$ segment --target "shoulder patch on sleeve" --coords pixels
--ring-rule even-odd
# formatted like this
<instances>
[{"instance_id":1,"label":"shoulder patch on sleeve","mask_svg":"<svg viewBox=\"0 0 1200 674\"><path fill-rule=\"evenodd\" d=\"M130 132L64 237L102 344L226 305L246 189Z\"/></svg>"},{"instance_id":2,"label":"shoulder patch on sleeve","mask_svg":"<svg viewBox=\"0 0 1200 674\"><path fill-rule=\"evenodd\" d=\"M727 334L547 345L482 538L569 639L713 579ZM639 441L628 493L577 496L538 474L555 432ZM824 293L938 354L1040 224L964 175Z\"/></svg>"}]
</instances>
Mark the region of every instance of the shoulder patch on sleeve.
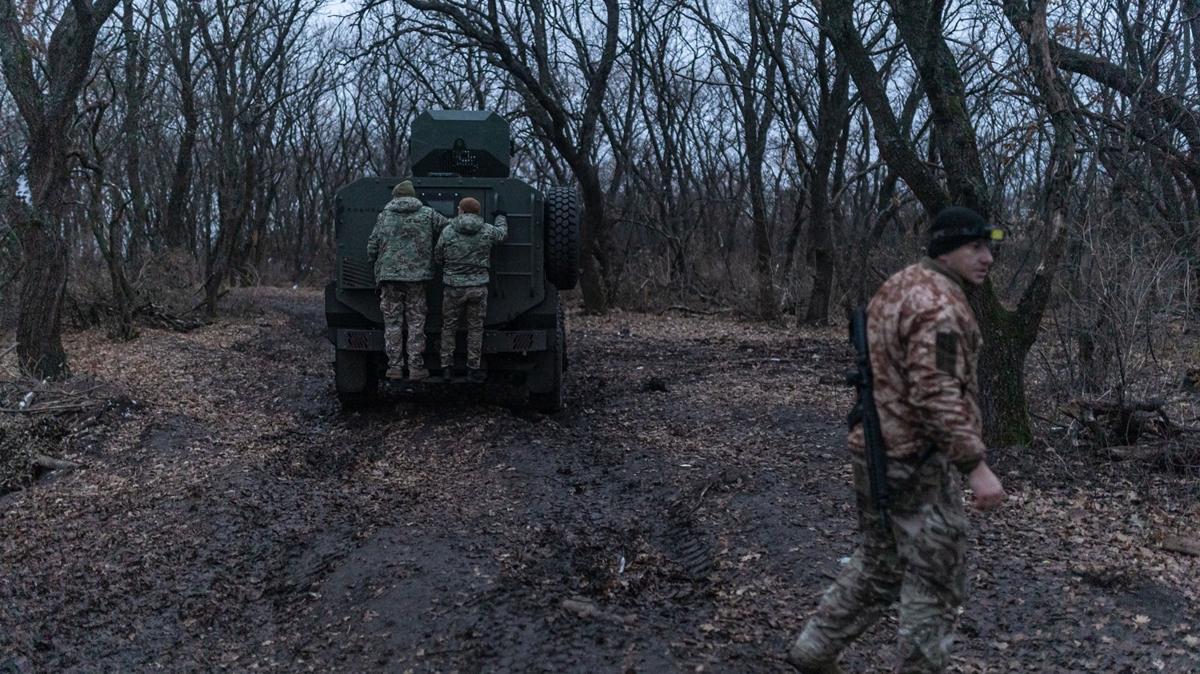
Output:
<instances>
[{"instance_id":1,"label":"shoulder patch on sleeve","mask_svg":"<svg viewBox=\"0 0 1200 674\"><path fill-rule=\"evenodd\" d=\"M938 369L945 373L953 376L957 375L958 336L950 332L938 332L936 338L936 359Z\"/></svg>"}]
</instances>

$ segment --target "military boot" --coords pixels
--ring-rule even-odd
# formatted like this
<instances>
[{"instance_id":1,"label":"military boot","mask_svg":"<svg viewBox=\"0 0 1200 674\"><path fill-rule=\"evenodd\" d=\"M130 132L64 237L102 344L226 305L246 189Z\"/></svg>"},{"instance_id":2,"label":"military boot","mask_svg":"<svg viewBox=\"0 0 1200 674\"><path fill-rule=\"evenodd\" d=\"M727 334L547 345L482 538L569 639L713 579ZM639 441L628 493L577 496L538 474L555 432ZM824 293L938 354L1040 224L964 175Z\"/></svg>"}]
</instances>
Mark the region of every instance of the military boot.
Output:
<instances>
[{"instance_id":1,"label":"military boot","mask_svg":"<svg viewBox=\"0 0 1200 674\"><path fill-rule=\"evenodd\" d=\"M399 380L404 378L404 374L403 367L399 365L394 365L388 367L385 375L387 379Z\"/></svg>"},{"instance_id":2,"label":"military boot","mask_svg":"<svg viewBox=\"0 0 1200 674\"><path fill-rule=\"evenodd\" d=\"M416 382L427 380L429 377L429 371L420 367L410 367L409 374L409 380Z\"/></svg>"},{"instance_id":3,"label":"military boot","mask_svg":"<svg viewBox=\"0 0 1200 674\"><path fill-rule=\"evenodd\" d=\"M470 383L481 384L485 382L487 377L485 370L478 368L470 368L468 371L467 378Z\"/></svg>"}]
</instances>

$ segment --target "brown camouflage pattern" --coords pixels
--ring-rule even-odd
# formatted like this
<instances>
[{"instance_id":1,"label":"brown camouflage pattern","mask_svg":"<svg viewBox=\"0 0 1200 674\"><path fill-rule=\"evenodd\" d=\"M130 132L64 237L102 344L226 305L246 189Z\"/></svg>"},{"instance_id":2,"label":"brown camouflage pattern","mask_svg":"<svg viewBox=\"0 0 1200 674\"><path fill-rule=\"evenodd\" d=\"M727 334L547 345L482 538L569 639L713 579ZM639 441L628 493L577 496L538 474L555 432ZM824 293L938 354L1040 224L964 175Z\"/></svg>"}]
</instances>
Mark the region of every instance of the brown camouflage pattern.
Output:
<instances>
[{"instance_id":1,"label":"brown camouflage pattern","mask_svg":"<svg viewBox=\"0 0 1200 674\"><path fill-rule=\"evenodd\" d=\"M843 649L878 620L884 610L899 601L899 673L942 672L948 664L954 641L955 617L965 595L965 559L968 523L963 508L959 476L940 452L923 461L889 461L888 481L894 501L889 509L891 527L884 531L879 512L872 506L865 463L860 456L853 456L854 481L859 517L860 541L848 564L824 594L816 613L811 617L791 650L792 661L815 664L832 662Z\"/></svg>"},{"instance_id":2,"label":"brown camouflage pattern","mask_svg":"<svg viewBox=\"0 0 1200 674\"><path fill-rule=\"evenodd\" d=\"M932 445L966 474L983 460L985 453L978 396L977 357L983 339L958 276L932 259L927 258L892 275L874 295L867 308L868 337L876 403L888 456L897 459L924 455ZM856 453L862 453L863 443L861 425L849 433L849 444Z\"/></svg>"},{"instance_id":3,"label":"brown camouflage pattern","mask_svg":"<svg viewBox=\"0 0 1200 674\"><path fill-rule=\"evenodd\" d=\"M380 305L384 320L385 348L389 365L396 367L403 366L406 348L410 371L424 369L424 354L426 346L425 325L427 308L425 283L416 282L381 282L380 287L381 300ZM404 333L407 323L407 341Z\"/></svg>"},{"instance_id":4,"label":"brown camouflage pattern","mask_svg":"<svg viewBox=\"0 0 1200 674\"><path fill-rule=\"evenodd\" d=\"M888 455L887 480L891 497L889 529L884 530L880 514L872 504L864 459L861 424L849 434L861 539L847 566L824 595L817 610L793 645L789 659L795 664L817 669L835 662L839 653L894 603L899 603L900 672L941 672L947 666L954 639L955 615L964 598L967 521L964 513L959 475L973 469L984 457L977 380L977 356L983 340L959 277L929 257L889 277L866 308L875 398Z\"/></svg>"},{"instance_id":5,"label":"brown camouflage pattern","mask_svg":"<svg viewBox=\"0 0 1200 674\"><path fill-rule=\"evenodd\" d=\"M485 285L460 287L456 286L445 286L442 305L443 319L440 354L441 365L444 370L452 366L456 342L456 334L460 314L464 313L467 330L467 367L471 369L479 369L481 365L483 331L487 308L488 290Z\"/></svg>"}]
</instances>

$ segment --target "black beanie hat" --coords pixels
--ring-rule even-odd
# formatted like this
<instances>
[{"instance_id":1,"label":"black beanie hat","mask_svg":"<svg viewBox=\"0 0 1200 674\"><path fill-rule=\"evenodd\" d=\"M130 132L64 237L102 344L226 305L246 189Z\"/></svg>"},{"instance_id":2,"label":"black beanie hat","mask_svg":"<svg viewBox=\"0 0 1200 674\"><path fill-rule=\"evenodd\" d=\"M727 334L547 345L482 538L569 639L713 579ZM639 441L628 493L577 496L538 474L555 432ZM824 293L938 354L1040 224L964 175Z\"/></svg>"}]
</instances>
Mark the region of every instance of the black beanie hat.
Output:
<instances>
[{"instance_id":1,"label":"black beanie hat","mask_svg":"<svg viewBox=\"0 0 1200 674\"><path fill-rule=\"evenodd\" d=\"M963 207L946 207L935 216L930 228L930 241L927 249L929 257L936 258L972 241L991 238L992 229L981 215L972 209Z\"/></svg>"}]
</instances>

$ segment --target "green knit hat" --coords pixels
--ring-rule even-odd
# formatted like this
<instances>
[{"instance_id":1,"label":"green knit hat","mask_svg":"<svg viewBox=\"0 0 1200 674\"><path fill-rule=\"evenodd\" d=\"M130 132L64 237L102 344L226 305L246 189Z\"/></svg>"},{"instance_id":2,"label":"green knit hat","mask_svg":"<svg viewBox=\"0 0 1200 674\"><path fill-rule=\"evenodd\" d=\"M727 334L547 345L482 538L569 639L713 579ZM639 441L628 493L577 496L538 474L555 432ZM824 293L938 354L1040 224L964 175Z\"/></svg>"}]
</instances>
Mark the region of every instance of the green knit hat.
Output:
<instances>
[{"instance_id":1,"label":"green knit hat","mask_svg":"<svg viewBox=\"0 0 1200 674\"><path fill-rule=\"evenodd\" d=\"M393 198L410 197L415 197L416 193L413 185L410 180L405 180L395 186L392 191Z\"/></svg>"}]
</instances>

